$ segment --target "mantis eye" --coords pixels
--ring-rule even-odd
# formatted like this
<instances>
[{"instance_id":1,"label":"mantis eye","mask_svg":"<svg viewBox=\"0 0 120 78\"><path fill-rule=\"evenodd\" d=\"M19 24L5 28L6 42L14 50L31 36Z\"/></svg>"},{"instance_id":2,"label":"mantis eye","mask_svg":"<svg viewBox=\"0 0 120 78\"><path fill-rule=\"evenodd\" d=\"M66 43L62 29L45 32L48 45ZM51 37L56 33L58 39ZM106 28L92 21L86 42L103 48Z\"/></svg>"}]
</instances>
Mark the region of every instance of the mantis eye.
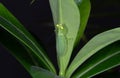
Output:
<instances>
[{"instance_id":1,"label":"mantis eye","mask_svg":"<svg viewBox=\"0 0 120 78\"><path fill-rule=\"evenodd\" d=\"M62 24L58 24L55 26L59 29L64 29L63 25Z\"/></svg>"}]
</instances>

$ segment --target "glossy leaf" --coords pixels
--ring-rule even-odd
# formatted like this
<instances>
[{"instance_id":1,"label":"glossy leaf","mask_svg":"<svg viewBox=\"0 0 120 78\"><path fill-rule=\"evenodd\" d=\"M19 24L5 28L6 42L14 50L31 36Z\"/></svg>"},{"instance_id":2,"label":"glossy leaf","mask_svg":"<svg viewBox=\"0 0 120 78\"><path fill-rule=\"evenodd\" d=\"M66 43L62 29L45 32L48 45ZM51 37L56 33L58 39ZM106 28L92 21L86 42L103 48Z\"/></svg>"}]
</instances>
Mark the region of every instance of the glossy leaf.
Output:
<instances>
[{"instance_id":1,"label":"glossy leaf","mask_svg":"<svg viewBox=\"0 0 120 78\"><path fill-rule=\"evenodd\" d=\"M75 42L77 36L78 30L79 29L79 25L80 25L80 13L79 13L79 10L74 0L49 0L50 3L51 9L52 10L52 14L53 14L53 20L54 20L55 29L56 29L56 36L57 38L56 39L58 39L58 37L57 36L60 34L57 32L58 27L57 26L60 26L61 24L63 31L62 33L64 35L64 39L66 39L66 40L63 40L63 41L67 41L67 47L66 46L67 49L63 56L60 56L59 53L60 51L59 50L61 49L64 50L64 49L62 49L63 48L63 46L61 46L61 44L55 44L61 46L61 47L59 47L60 49L57 49L58 63L59 64L59 68L60 68L60 73L59 73L60 75L64 75L65 74L65 71L69 62L72 51L73 50L74 42ZM60 36L59 37L60 39L63 39L63 36L60 37ZM66 45L66 43L63 44L62 45L64 45L65 44ZM56 41L59 41L59 40L56 40ZM59 43L59 42L56 42L56 43ZM62 37L62 38L61 37ZM61 41L62 42L62 41Z\"/></svg>"},{"instance_id":2,"label":"glossy leaf","mask_svg":"<svg viewBox=\"0 0 120 78\"><path fill-rule=\"evenodd\" d=\"M95 75L105 71L114 67L120 65L120 57L119 59L120 55L120 42L116 42L106 47L95 54L80 66L78 70L77 68L77 71L74 73L73 78L90 78Z\"/></svg>"},{"instance_id":3,"label":"glossy leaf","mask_svg":"<svg viewBox=\"0 0 120 78\"><path fill-rule=\"evenodd\" d=\"M69 78L76 69L89 58L94 54L96 53L101 49L119 40L120 40L120 35L119 37L120 33L120 28L118 27L119 28L112 29L107 31L100 34L99 34L90 40L78 53L70 65L67 71L66 76L67 77Z\"/></svg>"},{"instance_id":4,"label":"glossy leaf","mask_svg":"<svg viewBox=\"0 0 120 78\"><path fill-rule=\"evenodd\" d=\"M79 42L82 37L87 24L88 19L90 12L91 7L90 2L90 0L75 0L77 4L78 8L79 6L80 16L80 20L81 18L80 22L81 21L79 29L75 43L75 46L77 46Z\"/></svg>"},{"instance_id":5,"label":"glossy leaf","mask_svg":"<svg viewBox=\"0 0 120 78\"><path fill-rule=\"evenodd\" d=\"M41 47L32 36L24 27L10 12L1 4L0 5L0 27L1 27L3 28L15 37L23 44L30 50L31 50L32 54L33 55L37 57L35 58L38 58L41 62L42 65L43 63L45 67L50 70L54 72L55 72L55 70L52 64L47 57L43 52L43 49Z\"/></svg>"}]
</instances>

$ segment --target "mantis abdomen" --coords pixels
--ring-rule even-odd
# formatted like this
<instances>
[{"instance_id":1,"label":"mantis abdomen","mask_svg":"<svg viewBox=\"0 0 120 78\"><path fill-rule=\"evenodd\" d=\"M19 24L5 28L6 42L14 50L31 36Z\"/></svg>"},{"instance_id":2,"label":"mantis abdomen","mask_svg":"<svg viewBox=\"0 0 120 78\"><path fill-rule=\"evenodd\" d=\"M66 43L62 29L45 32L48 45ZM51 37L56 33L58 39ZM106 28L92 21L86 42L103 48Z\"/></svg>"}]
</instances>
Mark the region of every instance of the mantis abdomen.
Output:
<instances>
[{"instance_id":1,"label":"mantis abdomen","mask_svg":"<svg viewBox=\"0 0 120 78\"><path fill-rule=\"evenodd\" d=\"M62 56L65 55L65 54L67 50L67 45L68 47L67 42L68 44L66 34L64 28L61 24L57 25L56 24L57 29L56 38L56 46L58 55Z\"/></svg>"}]
</instances>

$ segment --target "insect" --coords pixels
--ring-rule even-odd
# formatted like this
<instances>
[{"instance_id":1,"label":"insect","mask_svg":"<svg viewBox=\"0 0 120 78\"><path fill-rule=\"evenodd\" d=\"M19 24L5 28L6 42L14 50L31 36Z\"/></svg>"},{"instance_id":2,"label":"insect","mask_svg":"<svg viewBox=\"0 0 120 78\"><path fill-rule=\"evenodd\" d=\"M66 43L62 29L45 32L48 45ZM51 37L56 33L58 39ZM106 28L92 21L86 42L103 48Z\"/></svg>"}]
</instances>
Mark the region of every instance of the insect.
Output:
<instances>
[{"instance_id":1,"label":"insect","mask_svg":"<svg viewBox=\"0 0 120 78\"><path fill-rule=\"evenodd\" d=\"M62 25L64 24L57 24L56 27L56 46L58 55L61 56L65 55L65 52L66 54L68 44L66 34L67 34L65 26Z\"/></svg>"}]
</instances>

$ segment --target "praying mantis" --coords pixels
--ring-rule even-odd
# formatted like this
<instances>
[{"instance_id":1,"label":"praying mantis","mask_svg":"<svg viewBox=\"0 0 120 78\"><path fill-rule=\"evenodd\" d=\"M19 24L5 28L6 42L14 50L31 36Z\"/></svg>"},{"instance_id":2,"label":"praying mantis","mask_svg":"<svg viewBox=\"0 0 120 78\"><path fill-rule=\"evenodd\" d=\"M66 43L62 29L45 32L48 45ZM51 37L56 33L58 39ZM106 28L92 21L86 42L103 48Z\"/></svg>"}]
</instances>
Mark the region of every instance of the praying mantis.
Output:
<instances>
[{"instance_id":1,"label":"praying mantis","mask_svg":"<svg viewBox=\"0 0 120 78\"><path fill-rule=\"evenodd\" d=\"M68 40L67 36L66 38L67 30L64 24L57 24L56 27L56 46L58 55L62 56L66 53L68 44L66 43L68 43L67 38Z\"/></svg>"}]
</instances>

